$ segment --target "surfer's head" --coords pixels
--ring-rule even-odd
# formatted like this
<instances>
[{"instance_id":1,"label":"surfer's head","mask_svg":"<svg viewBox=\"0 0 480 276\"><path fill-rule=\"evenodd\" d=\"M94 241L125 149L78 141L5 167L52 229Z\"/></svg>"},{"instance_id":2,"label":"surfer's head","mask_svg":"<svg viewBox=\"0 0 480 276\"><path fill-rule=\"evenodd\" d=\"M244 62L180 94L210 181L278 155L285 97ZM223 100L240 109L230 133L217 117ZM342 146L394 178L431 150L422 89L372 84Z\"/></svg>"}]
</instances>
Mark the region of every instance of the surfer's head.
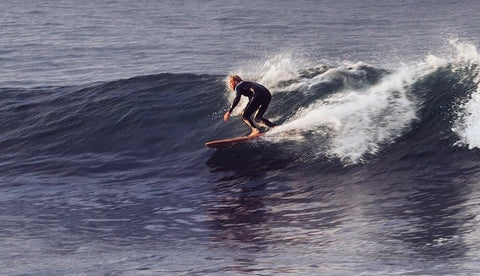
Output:
<instances>
[{"instance_id":1,"label":"surfer's head","mask_svg":"<svg viewBox=\"0 0 480 276\"><path fill-rule=\"evenodd\" d=\"M231 75L229 78L229 84L231 89L234 90L238 83L242 82L243 81L241 77L237 75Z\"/></svg>"}]
</instances>

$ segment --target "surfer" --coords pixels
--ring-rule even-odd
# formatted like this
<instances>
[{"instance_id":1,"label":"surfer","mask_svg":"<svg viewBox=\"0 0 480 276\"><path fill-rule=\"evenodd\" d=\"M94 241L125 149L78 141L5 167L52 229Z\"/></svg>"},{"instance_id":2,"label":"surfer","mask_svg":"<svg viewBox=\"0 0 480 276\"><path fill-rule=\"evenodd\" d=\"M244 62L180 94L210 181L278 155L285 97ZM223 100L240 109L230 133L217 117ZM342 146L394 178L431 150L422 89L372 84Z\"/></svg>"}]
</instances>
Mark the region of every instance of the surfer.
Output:
<instances>
[{"instance_id":1,"label":"surfer","mask_svg":"<svg viewBox=\"0 0 480 276\"><path fill-rule=\"evenodd\" d=\"M242 113L242 119L252 130L250 136L258 135L260 131L251 119L252 114L256 112L254 118L256 122L271 128L275 127L276 125L267 119L262 117L266 111L271 100L271 94L269 90L262 85L254 82L247 81L243 81L241 77L237 75L233 75L229 77L229 85L232 90L236 92L236 96L229 110L224 115L224 121L227 122L233 110L239 102L242 95L248 97L249 101Z\"/></svg>"}]
</instances>

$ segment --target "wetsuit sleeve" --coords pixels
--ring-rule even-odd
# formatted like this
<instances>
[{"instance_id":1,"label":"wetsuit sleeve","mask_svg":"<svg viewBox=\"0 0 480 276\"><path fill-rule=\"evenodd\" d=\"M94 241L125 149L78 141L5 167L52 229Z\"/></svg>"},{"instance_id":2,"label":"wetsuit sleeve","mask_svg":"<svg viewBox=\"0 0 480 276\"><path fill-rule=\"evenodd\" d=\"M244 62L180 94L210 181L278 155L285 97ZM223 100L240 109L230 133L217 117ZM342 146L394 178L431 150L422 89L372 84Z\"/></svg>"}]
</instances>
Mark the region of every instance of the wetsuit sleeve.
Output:
<instances>
[{"instance_id":1,"label":"wetsuit sleeve","mask_svg":"<svg viewBox=\"0 0 480 276\"><path fill-rule=\"evenodd\" d=\"M235 99L234 99L232 104L229 110L230 114L232 112L235 107L236 107L239 102L241 97L241 93L238 92L240 91L236 91L236 95Z\"/></svg>"}]
</instances>

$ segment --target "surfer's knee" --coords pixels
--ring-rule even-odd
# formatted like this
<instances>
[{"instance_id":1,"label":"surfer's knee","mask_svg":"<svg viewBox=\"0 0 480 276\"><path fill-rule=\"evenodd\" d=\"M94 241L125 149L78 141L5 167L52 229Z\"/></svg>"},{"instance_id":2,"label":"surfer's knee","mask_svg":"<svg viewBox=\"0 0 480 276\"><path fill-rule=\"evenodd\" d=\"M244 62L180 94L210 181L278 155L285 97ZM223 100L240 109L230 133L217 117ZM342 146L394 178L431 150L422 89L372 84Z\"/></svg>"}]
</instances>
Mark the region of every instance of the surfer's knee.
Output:
<instances>
[{"instance_id":1,"label":"surfer's knee","mask_svg":"<svg viewBox=\"0 0 480 276\"><path fill-rule=\"evenodd\" d=\"M242 120L246 121L244 120L246 120L250 121L252 116L250 115L252 114L245 114L245 113L244 111L241 115Z\"/></svg>"}]
</instances>

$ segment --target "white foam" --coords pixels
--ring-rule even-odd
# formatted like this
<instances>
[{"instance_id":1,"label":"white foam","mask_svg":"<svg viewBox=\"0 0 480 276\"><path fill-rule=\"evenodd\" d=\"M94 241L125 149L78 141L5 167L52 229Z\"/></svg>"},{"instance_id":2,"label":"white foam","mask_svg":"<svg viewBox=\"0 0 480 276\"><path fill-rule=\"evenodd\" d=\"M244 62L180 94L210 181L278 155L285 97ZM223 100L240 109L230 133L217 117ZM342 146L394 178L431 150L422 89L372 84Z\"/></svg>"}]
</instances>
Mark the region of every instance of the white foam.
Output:
<instances>
[{"instance_id":1,"label":"white foam","mask_svg":"<svg viewBox=\"0 0 480 276\"><path fill-rule=\"evenodd\" d=\"M298 141L302 140L298 134L302 132L310 134L320 135L319 139L326 140L328 144L321 147L312 149L316 155L323 155L339 159L346 164L353 164L362 162L367 154L375 154L381 149L382 145L393 143L395 139L403 134L417 117L416 116L420 103L414 96L409 93L409 87L420 78L441 66L446 65L446 61L430 55L425 62L409 66L404 64L400 69L384 78L376 85L358 90L348 87L343 91L338 92L329 98L316 101L309 106L300 110L290 119L272 132L272 139L293 139ZM316 79L324 82L331 72L326 72ZM338 72L341 68L330 70ZM290 133L296 133L293 137Z\"/></svg>"},{"instance_id":2,"label":"white foam","mask_svg":"<svg viewBox=\"0 0 480 276\"><path fill-rule=\"evenodd\" d=\"M468 42L461 41L457 39L451 39L450 38L449 43L454 49L455 50L453 58L455 62L462 62L473 63L477 64L480 59L479 53L478 52L476 46Z\"/></svg>"},{"instance_id":3,"label":"white foam","mask_svg":"<svg viewBox=\"0 0 480 276\"><path fill-rule=\"evenodd\" d=\"M284 130L300 129L306 131L328 127L331 132L330 144L325 155L334 156L348 163L355 163L360 162L366 153L376 153L379 148L379 144L399 135L402 129L415 118L415 109L413 103L407 98L400 74L396 74L377 85L365 91L357 91L351 90L336 94L328 99L319 101L302 111L291 121L278 128L279 133Z\"/></svg>"},{"instance_id":4,"label":"white foam","mask_svg":"<svg viewBox=\"0 0 480 276\"><path fill-rule=\"evenodd\" d=\"M269 89L272 94L279 92L280 90L274 88L281 82L299 78L299 71L306 67L306 63L302 58L291 53L286 52L272 56L272 57L260 62L250 62L237 69L231 71L229 75L237 74L245 80L254 81L260 83ZM232 113L233 116L237 116L241 114L242 111L245 107L248 101L245 97L242 97L238 105ZM228 87L228 76L225 80L225 97L229 103L233 102L235 95Z\"/></svg>"},{"instance_id":5,"label":"white foam","mask_svg":"<svg viewBox=\"0 0 480 276\"><path fill-rule=\"evenodd\" d=\"M410 86L423 77L442 67L458 63L479 66L480 57L474 45L456 40L449 40L454 51L452 56L440 57L429 55L423 61L413 64L401 64L399 69L384 78L376 85L363 88L350 87L348 83L344 83L344 90L337 92L329 98L316 101L305 107L301 108L281 126L271 132L267 139L275 140L287 139L305 142L305 133L319 136L323 144L317 148L312 148L313 154L337 158L348 164L362 162L367 155L376 153L386 145L393 143L395 139L404 134L416 117L417 111L422 105L421 99L417 99L410 92ZM284 53L272 57L260 63L249 64L230 73L240 75L245 79L259 82L270 88L273 94L282 92L313 93L311 88L319 84L332 82L334 78L356 75L361 76L364 63L345 64L323 70L318 70L318 74L303 76L299 73L307 68L321 68L318 64L314 65L289 53ZM458 119L453 130L459 135L461 144L465 144L470 148L480 148L480 87L458 111ZM244 99L236 109L234 115L238 115L246 103ZM233 99L234 94L230 90L225 94L230 103ZM474 83L480 83L478 72ZM290 84L286 86L279 83L286 81ZM326 146L323 141L328 141Z\"/></svg>"},{"instance_id":6,"label":"white foam","mask_svg":"<svg viewBox=\"0 0 480 276\"><path fill-rule=\"evenodd\" d=\"M258 82L269 88L275 87L280 83L285 81L294 80L299 78L299 72L309 67L308 63L300 54L296 54L289 52L286 52L278 54L259 62L250 62L230 72L230 74L236 74L247 80ZM276 89L272 89L272 93L276 93Z\"/></svg>"},{"instance_id":7,"label":"white foam","mask_svg":"<svg viewBox=\"0 0 480 276\"><path fill-rule=\"evenodd\" d=\"M453 130L459 135L460 139L456 145L464 145L471 149L476 148L480 148L480 91L476 91L468 102L462 106L463 113L460 114L460 119L456 121Z\"/></svg>"},{"instance_id":8,"label":"white foam","mask_svg":"<svg viewBox=\"0 0 480 276\"><path fill-rule=\"evenodd\" d=\"M480 81L480 70L478 67L480 64L480 56L475 46L469 43L453 40L449 42L456 48L456 65L458 68L462 68L468 67L473 69L473 82L477 85L476 89L466 101L461 105L457 111L457 118L452 129L459 137L459 141L455 144L469 147L469 149L480 148L480 89L479 85Z\"/></svg>"}]
</instances>

